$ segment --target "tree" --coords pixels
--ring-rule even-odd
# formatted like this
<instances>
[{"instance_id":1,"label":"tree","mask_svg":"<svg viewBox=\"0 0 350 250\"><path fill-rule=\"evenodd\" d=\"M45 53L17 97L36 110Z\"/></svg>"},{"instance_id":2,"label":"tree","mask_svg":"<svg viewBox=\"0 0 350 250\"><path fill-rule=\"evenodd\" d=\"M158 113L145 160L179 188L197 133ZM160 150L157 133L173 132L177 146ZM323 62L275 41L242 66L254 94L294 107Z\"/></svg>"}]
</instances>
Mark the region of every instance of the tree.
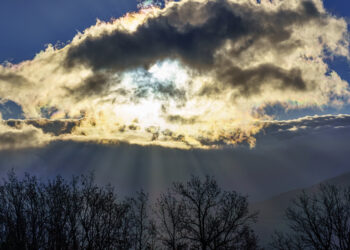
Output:
<instances>
[{"instance_id":1,"label":"tree","mask_svg":"<svg viewBox=\"0 0 350 250\"><path fill-rule=\"evenodd\" d=\"M158 220L159 228L158 232L160 240L166 248L174 250L184 249L186 245L183 238L184 233L182 232L184 209L183 204L180 203L172 192L168 191L167 193L161 195L156 204L156 210L155 212Z\"/></svg>"},{"instance_id":2,"label":"tree","mask_svg":"<svg viewBox=\"0 0 350 250\"><path fill-rule=\"evenodd\" d=\"M142 190L137 192L135 198L129 198L129 202L131 209L132 238L134 243L134 249L138 250L151 249L155 249L155 245L154 240L156 231L155 226L152 220L149 216L149 209L148 205L149 199L149 195Z\"/></svg>"},{"instance_id":3,"label":"tree","mask_svg":"<svg viewBox=\"0 0 350 250\"><path fill-rule=\"evenodd\" d=\"M5 181L0 190L0 208L1 248L8 249L39 249L45 246L45 240L44 236L46 212L44 204L45 200L43 186L38 183L36 178L26 174L23 180L18 180L13 171L8 176L9 181Z\"/></svg>"},{"instance_id":4,"label":"tree","mask_svg":"<svg viewBox=\"0 0 350 250\"><path fill-rule=\"evenodd\" d=\"M206 250L207 249L256 249L257 245L257 239L250 227L256 220L257 213L249 213L247 198L234 192L222 191L218 186L216 181L212 178L207 176L203 182L197 177L192 176L189 182L185 184L179 182L175 183L172 190L173 194L163 195L159 204L160 214L164 217L161 221L163 228L169 228L165 232L167 236L166 239L170 243L170 247L174 249L175 244L183 245L181 239L185 240L186 244L191 248Z\"/></svg>"},{"instance_id":5,"label":"tree","mask_svg":"<svg viewBox=\"0 0 350 250\"><path fill-rule=\"evenodd\" d=\"M106 249L118 249L129 248L131 242L130 241L129 229L125 227L130 225L125 225L130 219L129 215L130 209L129 205L122 202L118 202L117 198L113 189L110 185L103 188L99 187L95 184L92 175L88 178L83 178L81 187L80 196L81 202L79 216L79 220L81 227L82 234L81 247L83 249L99 250Z\"/></svg>"},{"instance_id":6,"label":"tree","mask_svg":"<svg viewBox=\"0 0 350 250\"><path fill-rule=\"evenodd\" d=\"M136 193L136 197L119 200L113 188L109 185L102 187L95 184L93 176L74 177L70 183L59 176L54 179L43 182L28 174L20 181L12 171L0 186L0 249L55 250L78 249L96 250L109 249L125 249L145 250L168 249L178 250L193 249L256 249L256 238L249 225L255 221L256 215L248 213L248 204L246 198L234 192L225 192L220 189L214 179L207 177L203 183L198 177L192 177L187 184L175 183L172 189L160 196L154 208L155 217L150 213L149 200L148 194L142 191ZM158 247L160 241L163 247Z\"/></svg>"},{"instance_id":7,"label":"tree","mask_svg":"<svg viewBox=\"0 0 350 250\"><path fill-rule=\"evenodd\" d=\"M13 171L0 187L0 249L52 249L56 250L65 249L131 249L131 209L128 203L118 200L113 189L109 186L99 187L95 184L92 177L73 178L72 182L68 183L60 177L46 183L38 182L37 178L26 174L24 180L18 180Z\"/></svg>"},{"instance_id":8,"label":"tree","mask_svg":"<svg viewBox=\"0 0 350 250\"><path fill-rule=\"evenodd\" d=\"M286 217L290 226L290 233L286 234L280 233L276 233L271 246L277 249L315 249L326 250L337 249L341 250L350 249L350 188L343 189L334 185L327 184L325 185L320 185L320 192L312 195L309 195L304 192L294 201L292 206L286 210Z\"/></svg>"},{"instance_id":9,"label":"tree","mask_svg":"<svg viewBox=\"0 0 350 250\"><path fill-rule=\"evenodd\" d=\"M67 249L73 242L70 241L70 225L69 223L71 203L71 197L70 186L64 181L62 177L58 176L54 180L50 181L45 185L43 189L45 193L45 203L47 211L46 212L46 216L47 216L45 224L46 224L47 242L47 248L54 249Z\"/></svg>"}]
</instances>

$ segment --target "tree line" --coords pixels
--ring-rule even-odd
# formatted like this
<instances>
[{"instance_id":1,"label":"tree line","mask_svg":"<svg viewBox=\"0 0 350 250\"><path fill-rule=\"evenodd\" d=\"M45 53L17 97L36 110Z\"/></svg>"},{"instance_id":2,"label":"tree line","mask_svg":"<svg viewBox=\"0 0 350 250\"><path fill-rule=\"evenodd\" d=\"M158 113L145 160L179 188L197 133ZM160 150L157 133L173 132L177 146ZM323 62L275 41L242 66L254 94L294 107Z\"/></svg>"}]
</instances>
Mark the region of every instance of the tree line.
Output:
<instances>
[{"instance_id":1,"label":"tree line","mask_svg":"<svg viewBox=\"0 0 350 250\"><path fill-rule=\"evenodd\" d=\"M252 228L258 217L258 213L249 211L247 198L234 191L222 190L214 178L207 176L204 180L193 175L188 182L176 182L154 202L150 203L148 194L142 191L137 192L134 197L119 197L112 186L100 186L95 183L92 175L75 177L68 181L59 176L52 180L40 181L34 176L27 174L21 179L16 176L14 172L10 172L0 185L0 249L48 249L52 250L75 249L99 250L106 249L133 249L137 250L156 249L190 250L194 249L209 250L223 250L234 249L241 250L259 249L258 238ZM288 233L276 232L268 248L274 249L350 249L350 190L330 185L322 185L319 193L312 195L302 194L286 212L286 217L290 226Z\"/></svg>"}]
</instances>

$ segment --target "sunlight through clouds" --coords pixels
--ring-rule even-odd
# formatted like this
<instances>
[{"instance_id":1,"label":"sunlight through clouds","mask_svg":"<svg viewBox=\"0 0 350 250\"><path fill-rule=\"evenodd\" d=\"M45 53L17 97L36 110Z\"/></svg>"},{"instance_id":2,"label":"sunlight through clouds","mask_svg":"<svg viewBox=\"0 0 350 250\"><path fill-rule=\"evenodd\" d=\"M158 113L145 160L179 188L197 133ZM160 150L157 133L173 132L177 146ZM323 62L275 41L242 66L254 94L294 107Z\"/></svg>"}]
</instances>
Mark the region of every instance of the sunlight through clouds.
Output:
<instances>
[{"instance_id":1,"label":"sunlight through clouds","mask_svg":"<svg viewBox=\"0 0 350 250\"><path fill-rule=\"evenodd\" d=\"M325 61L333 56L349 57L349 36L345 19L328 14L320 0L298 1L252 1L230 0L184 0L180 2L168 1L164 8L151 2L145 2L137 13L128 13L123 17L106 22L100 21L75 36L71 42L62 47L50 45L31 60L14 65L9 63L0 66L0 99L14 101L23 108L25 120L40 120L48 118L47 123L73 119L77 124L67 133L53 136L44 140L64 140L93 141L103 143L117 143L124 142L143 145L157 145L180 148L215 148L242 143L254 146L256 142L255 136L275 118L265 112L265 108L279 103L284 109L322 108L326 106L337 107L348 104L350 99L349 84L334 71L330 70Z\"/></svg>"}]
</instances>

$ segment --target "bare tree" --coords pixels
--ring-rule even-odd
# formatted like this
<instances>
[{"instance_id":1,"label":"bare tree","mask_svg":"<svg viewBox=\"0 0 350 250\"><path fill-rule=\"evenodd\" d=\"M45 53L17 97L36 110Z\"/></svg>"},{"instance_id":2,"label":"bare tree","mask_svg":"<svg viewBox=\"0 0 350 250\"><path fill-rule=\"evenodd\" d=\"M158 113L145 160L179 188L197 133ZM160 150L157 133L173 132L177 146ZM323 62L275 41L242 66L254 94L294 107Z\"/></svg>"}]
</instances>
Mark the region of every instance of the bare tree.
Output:
<instances>
[{"instance_id":1,"label":"bare tree","mask_svg":"<svg viewBox=\"0 0 350 250\"><path fill-rule=\"evenodd\" d=\"M114 190L110 187L99 187L94 184L92 177L73 178L72 183L67 183L60 177L46 183L39 183L36 178L28 175L22 180L17 179L13 172L9 174L8 180L4 180L4 184L0 186L0 249L52 249L56 250L65 249L131 249L131 216L129 204L117 200Z\"/></svg>"},{"instance_id":2,"label":"bare tree","mask_svg":"<svg viewBox=\"0 0 350 250\"><path fill-rule=\"evenodd\" d=\"M47 236L47 249L68 249L70 245L69 233L70 231L69 222L71 197L70 186L64 181L62 177L58 176L57 178L51 181L44 187L45 195L45 200L47 212L46 224Z\"/></svg>"},{"instance_id":3,"label":"bare tree","mask_svg":"<svg viewBox=\"0 0 350 250\"><path fill-rule=\"evenodd\" d=\"M214 179L207 177L203 183L199 178L193 177L187 184L175 183L173 189L159 197L155 207L156 218L151 216L150 211L148 194L140 190L134 198L127 198L120 201L111 186L100 187L96 185L92 176L73 177L72 182L67 182L61 176L43 183L33 176L27 175L20 181L12 171L0 186L0 249L51 250L85 249L89 250L116 249L154 250L159 249L255 249L256 245L256 238L250 227L250 223L254 222L256 215L248 212L248 206L246 198L234 192L225 192L220 189ZM158 247L160 240L163 246Z\"/></svg>"},{"instance_id":4,"label":"bare tree","mask_svg":"<svg viewBox=\"0 0 350 250\"><path fill-rule=\"evenodd\" d=\"M24 179L19 181L13 172L8 174L8 179L1 188L0 195L1 204L0 211L1 233L3 238L2 247L10 249L39 249L45 246L44 232L45 230L45 218L46 213L44 203L44 194L42 185L38 184L37 179L26 174Z\"/></svg>"},{"instance_id":5,"label":"bare tree","mask_svg":"<svg viewBox=\"0 0 350 250\"><path fill-rule=\"evenodd\" d=\"M230 192L222 191L218 186L216 181L208 175L203 182L197 177L192 176L189 182L185 184L181 183L174 183L173 192L177 195L179 202L179 206L171 206L170 209L181 207L181 228L182 238L187 240L192 248L205 250L208 249L256 249L256 244L257 240L253 232L250 228L251 224L255 222L257 215L256 213L249 213L248 208L248 203L246 198L234 192ZM176 213L176 210L168 213Z\"/></svg>"},{"instance_id":6,"label":"bare tree","mask_svg":"<svg viewBox=\"0 0 350 250\"><path fill-rule=\"evenodd\" d=\"M158 221L159 228L158 232L160 240L167 249L177 250L185 248L185 243L183 237L184 233L182 228L183 222L184 208L183 204L179 202L173 193L170 190L166 193L161 195L156 204L156 211L155 211Z\"/></svg>"},{"instance_id":7,"label":"bare tree","mask_svg":"<svg viewBox=\"0 0 350 250\"><path fill-rule=\"evenodd\" d=\"M308 195L304 192L293 202L293 206L286 210L286 215L290 228L290 233L286 234L280 233L276 233L271 246L277 249L313 249L328 250L337 249L341 250L350 249L350 188L343 189L333 185L326 184L320 186L320 192L312 195Z\"/></svg>"},{"instance_id":8,"label":"bare tree","mask_svg":"<svg viewBox=\"0 0 350 250\"><path fill-rule=\"evenodd\" d=\"M82 227L83 234L82 241L83 243L81 248L94 250L111 249L120 249L129 245L126 240L130 242L129 237L125 235L125 227L124 223L126 222L123 218L129 216L129 206L124 203L119 203L113 189L109 186L102 188L98 187L94 182L92 177L88 178L83 178L81 194L82 203L80 215L80 223Z\"/></svg>"},{"instance_id":9,"label":"bare tree","mask_svg":"<svg viewBox=\"0 0 350 250\"><path fill-rule=\"evenodd\" d=\"M157 226L154 220L153 219L149 221L148 232L149 238L146 249L147 248L149 250L153 250L162 249L158 247L158 236L159 230L157 230Z\"/></svg>"},{"instance_id":10,"label":"bare tree","mask_svg":"<svg viewBox=\"0 0 350 250\"><path fill-rule=\"evenodd\" d=\"M134 248L137 250L151 249L154 244L152 244L154 239L155 230L152 219L149 216L149 209L148 205L149 199L149 195L142 190L137 192L135 198L130 198L129 201L132 211L131 221L132 225L132 231L134 244Z\"/></svg>"},{"instance_id":11,"label":"bare tree","mask_svg":"<svg viewBox=\"0 0 350 250\"><path fill-rule=\"evenodd\" d=\"M81 211L82 203L80 185L80 181L78 177L73 177L71 182L69 185L69 201L67 201L66 206L68 216L67 237L67 243L69 247L68 249L80 249L81 247L82 234L81 233L81 227L79 217Z\"/></svg>"}]
</instances>

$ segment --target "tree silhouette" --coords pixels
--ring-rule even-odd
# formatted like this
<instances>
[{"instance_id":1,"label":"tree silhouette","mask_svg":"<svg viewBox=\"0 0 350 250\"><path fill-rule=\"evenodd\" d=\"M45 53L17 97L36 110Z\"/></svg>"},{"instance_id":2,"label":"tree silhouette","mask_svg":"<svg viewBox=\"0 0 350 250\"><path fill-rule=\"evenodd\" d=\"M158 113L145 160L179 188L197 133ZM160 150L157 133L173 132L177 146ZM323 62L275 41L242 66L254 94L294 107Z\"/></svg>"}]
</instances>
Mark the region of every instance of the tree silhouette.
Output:
<instances>
[{"instance_id":1,"label":"tree silhouette","mask_svg":"<svg viewBox=\"0 0 350 250\"><path fill-rule=\"evenodd\" d=\"M160 223L163 229L163 241L170 249L179 249L189 247L192 249L257 249L257 239L250 227L255 222L257 214L248 212L248 203L246 197L241 196L235 192L222 191L218 186L217 182L212 178L207 176L203 182L197 177L192 176L189 182L185 184L179 182L174 184L172 191L162 196L158 204L161 217Z\"/></svg>"},{"instance_id":2,"label":"tree silhouette","mask_svg":"<svg viewBox=\"0 0 350 250\"><path fill-rule=\"evenodd\" d=\"M276 233L271 246L276 249L311 249L328 250L337 249L341 250L350 249L350 189L343 189L334 185L325 184L327 185L320 185L320 192L312 195L308 195L304 192L293 202L293 206L286 210L286 216L291 230L290 234Z\"/></svg>"},{"instance_id":3,"label":"tree silhouette","mask_svg":"<svg viewBox=\"0 0 350 250\"><path fill-rule=\"evenodd\" d=\"M257 249L257 243L256 238L249 225L255 221L256 215L248 213L248 204L246 198L234 192L226 192L221 190L214 179L208 177L203 181L196 177L192 177L188 183L175 183L172 189L160 196L151 210L148 194L142 191L136 193L136 197L120 199L110 185L102 187L95 184L93 176L73 177L69 183L59 176L54 179L43 182L32 176L26 174L23 179L18 179L12 171L0 186L0 249L51 250L85 249L90 250L128 249L143 250L170 249L182 250L203 249Z\"/></svg>"},{"instance_id":4,"label":"tree silhouette","mask_svg":"<svg viewBox=\"0 0 350 250\"><path fill-rule=\"evenodd\" d=\"M135 250L152 249L156 247L151 243L154 239L154 233L155 229L152 221L149 217L149 209L148 205L149 199L149 195L142 190L137 192L135 198L129 198L128 200L130 205L132 209L131 211L132 235Z\"/></svg>"},{"instance_id":5,"label":"tree silhouette","mask_svg":"<svg viewBox=\"0 0 350 250\"><path fill-rule=\"evenodd\" d=\"M111 187L99 187L94 184L92 177L73 178L72 182L68 183L60 177L46 183L39 183L36 177L32 177L27 174L23 180L18 180L14 173L10 173L7 180L0 187L0 249L125 249L129 249L131 245L131 239L129 222L131 217L129 204L117 200L114 191Z\"/></svg>"},{"instance_id":6,"label":"tree silhouette","mask_svg":"<svg viewBox=\"0 0 350 250\"><path fill-rule=\"evenodd\" d=\"M39 249L44 247L45 241L44 236L46 212L45 206L42 206L45 201L43 186L39 185L35 177L31 177L28 175L20 182L12 172L8 177L9 181L4 183L0 188L0 220L1 222L0 233L2 240L1 247L5 249Z\"/></svg>"},{"instance_id":7,"label":"tree silhouette","mask_svg":"<svg viewBox=\"0 0 350 250\"><path fill-rule=\"evenodd\" d=\"M170 191L166 193L162 194L156 203L156 209L155 213L159 222L159 231L158 229L159 238L162 243L166 248L174 250L186 249L186 244L184 240L183 223L184 210L184 206L175 196L175 194Z\"/></svg>"},{"instance_id":8,"label":"tree silhouette","mask_svg":"<svg viewBox=\"0 0 350 250\"><path fill-rule=\"evenodd\" d=\"M117 249L130 246L130 237L126 231L129 225L123 225L129 221L122 218L130 216L130 208L128 204L118 201L116 196L112 187L108 186L104 188L101 188L94 184L92 177L88 178L83 178L80 198L81 202L80 212L78 217L82 228L82 243L81 248L94 250L101 249Z\"/></svg>"}]
</instances>

